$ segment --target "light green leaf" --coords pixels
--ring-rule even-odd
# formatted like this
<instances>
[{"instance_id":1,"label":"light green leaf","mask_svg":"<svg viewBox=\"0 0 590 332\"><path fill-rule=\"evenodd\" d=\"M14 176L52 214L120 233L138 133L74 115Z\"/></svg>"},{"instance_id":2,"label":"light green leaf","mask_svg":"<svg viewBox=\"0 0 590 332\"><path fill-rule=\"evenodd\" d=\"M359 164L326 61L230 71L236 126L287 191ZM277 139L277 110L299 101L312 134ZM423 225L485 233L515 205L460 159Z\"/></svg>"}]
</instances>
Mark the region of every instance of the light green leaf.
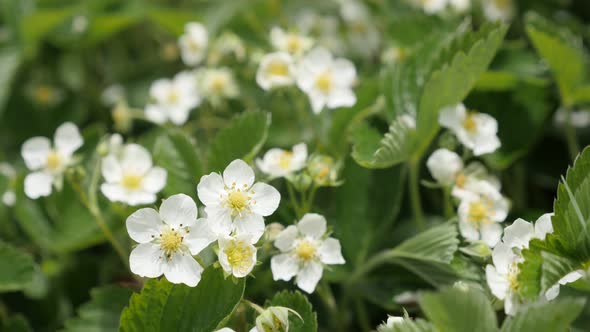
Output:
<instances>
[{"instance_id":1,"label":"light green leaf","mask_svg":"<svg viewBox=\"0 0 590 332\"><path fill-rule=\"evenodd\" d=\"M408 319L404 319L403 322L396 323L391 327L387 327L383 326L378 328L378 332L438 332L434 325L422 319L414 319L416 320Z\"/></svg>"},{"instance_id":2,"label":"light green leaf","mask_svg":"<svg viewBox=\"0 0 590 332\"><path fill-rule=\"evenodd\" d=\"M120 32L139 22L142 17L138 15L122 14L111 14L107 15L93 16L83 41L85 45L93 45L99 43Z\"/></svg>"},{"instance_id":3,"label":"light green leaf","mask_svg":"<svg viewBox=\"0 0 590 332\"><path fill-rule=\"evenodd\" d=\"M0 292L15 291L21 290L27 287L32 280L34 275L35 264L31 256L22 252L8 243L0 242L0 272Z\"/></svg>"},{"instance_id":4,"label":"light green leaf","mask_svg":"<svg viewBox=\"0 0 590 332\"><path fill-rule=\"evenodd\" d=\"M496 315L491 303L482 291L465 285L465 286L452 287L444 289L439 292L432 292L424 293L420 299L420 305L425 314L429 319L440 331L467 332L477 331L482 332L492 332L497 331Z\"/></svg>"},{"instance_id":5,"label":"light green leaf","mask_svg":"<svg viewBox=\"0 0 590 332\"><path fill-rule=\"evenodd\" d=\"M313 332L317 331L317 318L312 306L307 297L298 291L293 292L283 291L276 294L273 298L266 306L280 306L290 308L297 312L301 317L302 319L293 314L289 314L289 331L298 332Z\"/></svg>"},{"instance_id":6,"label":"light green leaf","mask_svg":"<svg viewBox=\"0 0 590 332\"><path fill-rule=\"evenodd\" d=\"M21 55L19 51L15 48L4 48L0 50L0 118L1 118L7 101L10 95L12 88L12 83L14 78L16 74L21 61Z\"/></svg>"},{"instance_id":7,"label":"light green leaf","mask_svg":"<svg viewBox=\"0 0 590 332\"><path fill-rule=\"evenodd\" d=\"M121 313L120 331L125 332L188 331L207 332L216 330L218 324L231 314L241 299L244 291L245 283L244 278L235 283L230 278L224 279L221 270L210 268L206 269L199 284L192 288L182 284L172 284L164 278L160 280L152 279L146 282L141 293L132 295L128 306Z\"/></svg>"},{"instance_id":8,"label":"light green leaf","mask_svg":"<svg viewBox=\"0 0 590 332\"><path fill-rule=\"evenodd\" d=\"M439 128L438 119L439 112L441 108L454 105L463 101L472 89L482 73L487 69L502 42L508 26L493 24L486 24L476 32L467 33L454 41L448 49L442 53L432 68L432 72L425 84L421 94L417 115L417 136L421 140L416 144L418 153L425 150Z\"/></svg>"},{"instance_id":9,"label":"light green leaf","mask_svg":"<svg viewBox=\"0 0 590 332\"><path fill-rule=\"evenodd\" d=\"M526 31L534 46L538 52L545 60L555 76L563 102L567 106L571 106L575 101L574 95L575 91L587 79L588 71L588 57L583 45L582 38L575 35L566 29L555 24L533 12L526 13Z\"/></svg>"},{"instance_id":10,"label":"light green leaf","mask_svg":"<svg viewBox=\"0 0 590 332\"><path fill-rule=\"evenodd\" d=\"M36 11L31 14L24 17L21 22L21 28L26 54L29 56L33 56L36 52L40 41L49 33L60 25L74 13L74 8L66 8L64 9L45 9Z\"/></svg>"},{"instance_id":11,"label":"light green leaf","mask_svg":"<svg viewBox=\"0 0 590 332\"><path fill-rule=\"evenodd\" d=\"M221 171L231 162L236 159L243 159L247 161L251 161L262 147L266 139L268 131L271 121L270 114L263 112L256 111L254 112L245 112L235 116L225 128L221 129L209 146L208 157L208 168L212 171Z\"/></svg>"},{"instance_id":12,"label":"light green leaf","mask_svg":"<svg viewBox=\"0 0 590 332\"><path fill-rule=\"evenodd\" d=\"M201 17L194 12L189 11L185 11L177 9L158 8L149 10L147 14L148 18L158 25L172 34L177 37L183 34L186 23L193 22L198 22L202 21L202 17Z\"/></svg>"},{"instance_id":13,"label":"light green leaf","mask_svg":"<svg viewBox=\"0 0 590 332\"><path fill-rule=\"evenodd\" d=\"M585 303L585 299L578 299L568 298L566 299L560 299L550 302L542 302L534 303L530 305L521 307L515 316L507 318L502 325L501 332L519 332L524 331L547 332L566 331L570 325L580 313L583 308Z\"/></svg>"},{"instance_id":14,"label":"light green leaf","mask_svg":"<svg viewBox=\"0 0 590 332\"><path fill-rule=\"evenodd\" d=\"M66 320L63 332L73 332L77 331L82 332L115 332L119 330L119 324L121 312L128 303L131 295L133 291L127 288L123 288L115 286L104 286L106 287L96 288L91 291L91 300L80 307L77 317Z\"/></svg>"}]
</instances>

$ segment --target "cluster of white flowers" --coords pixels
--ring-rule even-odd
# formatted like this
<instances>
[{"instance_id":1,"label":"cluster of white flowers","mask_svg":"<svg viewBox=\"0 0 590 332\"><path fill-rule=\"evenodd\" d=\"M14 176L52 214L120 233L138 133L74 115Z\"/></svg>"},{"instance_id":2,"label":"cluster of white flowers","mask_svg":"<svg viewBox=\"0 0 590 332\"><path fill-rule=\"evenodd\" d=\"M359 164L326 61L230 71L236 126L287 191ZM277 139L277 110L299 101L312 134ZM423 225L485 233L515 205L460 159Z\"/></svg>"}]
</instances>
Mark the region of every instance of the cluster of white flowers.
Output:
<instances>
[{"instance_id":1,"label":"cluster of white flowers","mask_svg":"<svg viewBox=\"0 0 590 332\"><path fill-rule=\"evenodd\" d=\"M318 113L327 108L349 107L356 103L356 96L351 89L356 79L356 71L354 65L348 60L340 58L335 58L327 48L320 46L314 46L314 41L309 37L293 32L287 32L275 26L271 32L271 44L277 51L262 56L256 76L256 81L261 88L268 90L279 87L289 86L295 84L308 95L313 112Z\"/></svg>"}]
</instances>

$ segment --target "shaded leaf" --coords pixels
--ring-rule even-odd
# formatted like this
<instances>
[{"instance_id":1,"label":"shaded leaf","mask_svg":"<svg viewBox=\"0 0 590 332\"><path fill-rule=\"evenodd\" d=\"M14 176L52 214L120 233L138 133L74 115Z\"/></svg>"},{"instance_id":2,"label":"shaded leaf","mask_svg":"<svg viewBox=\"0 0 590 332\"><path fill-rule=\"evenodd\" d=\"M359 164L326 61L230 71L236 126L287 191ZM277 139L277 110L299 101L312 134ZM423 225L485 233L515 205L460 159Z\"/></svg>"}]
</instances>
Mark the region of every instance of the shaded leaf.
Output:
<instances>
[{"instance_id":1,"label":"shaded leaf","mask_svg":"<svg viewBox=\"0 0 590 332\"><path fill-rule=\"evenodd\" d=\"M289 331L300 332L312 332L317 331L317 318L312 306L307 297L298 291L293 292L283 291L276 294L267 306L280 306L290 308L297 312L301 317L302 319L293 314L289 314Z\"/></svg>"},{"instance_id":2,"label":"shaded leaf","mask_svg":"<svg viewBox=\"0 0 590 332\"><path fill-rule=\"evenodd\" d=\"M23 252L9 244L4 242L0 242L0 272L0 292L15 291L24 289L32 281L35 271L35 264L31 256Z\"/></svg>"},{"instance_id":3,"label":"shaded leaf","mask_svg":"<svg viewBox=\"0 0 590 332\"><path fill-rule=\"evenodd\" d=\"M560 299L550 302L540 302L521 307L515 316L507 318L502 325L501 332L516 332L525 331L546 332L565 331L580 313L583 308L585 303L585 299L577 299L570 298L566 299Z\"/></svg>"}]
</instances>

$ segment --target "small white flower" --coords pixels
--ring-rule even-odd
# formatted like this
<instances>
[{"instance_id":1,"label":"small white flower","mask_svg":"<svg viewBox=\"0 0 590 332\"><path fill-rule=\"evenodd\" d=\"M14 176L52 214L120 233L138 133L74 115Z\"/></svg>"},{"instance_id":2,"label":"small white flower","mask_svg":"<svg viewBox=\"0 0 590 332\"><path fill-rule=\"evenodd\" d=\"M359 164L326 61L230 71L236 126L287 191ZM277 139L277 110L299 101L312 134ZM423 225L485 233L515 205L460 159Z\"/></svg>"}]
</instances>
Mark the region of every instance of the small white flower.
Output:
<instances>
[{"instance_id":1,"label":"small white flower","mask_svg":"<svg viewBox=\"0 0 590 332\"><path fill-rule=\"evenodd\" d=\"M391 46L387 48L381 53L380 59L384 64L389 65L394 65L398 63L404 59L406 52L403 48L399 47Z\"/></svg>"},{"instance_id":2,"label":"small white flower","mask_svg":"<svg viewBox=\"0 0 590 332\"><path fill-rule=\"evenodd\" d=\"M350 107L356 103L356 97L352 89L352 86L356 79L356 70L353 64L349 60L338 58L334 59L331 53L325 48L318 47L309 52L302 60L297 70L297 86L308 95L314 113L319 113L325 108Z\"/></svg>"},{"instance_id":3,"label":"small white flower","mask_svg":"<svg viewBox=\"0 0 590 332\"><path fill-rule=\"evenodd\" d=\"M388 316L388 318L385 324L382 325L387 328L393 328L394 326L395 325L403 322L404 321L404 317L398 316Z\"/></svg>"},{"instance_id":4,"label":"small white flower","mask_svg":"<svg viewBox=\"0 0 590 332\"><path fill-rule=\"evenodd\" d=\"M468 188L468 184L475 181L485 181L492 185L496 190L500 191L501 187L501 183L499 179L494 175L489 173L485 166L479 162L475 161L470 163L463 169L458 172L455 179L454 184L452 191L452 195L457 198L460 199L466 195L470 195Z\"/></svg>"},{"instance_id":5,"label":"small white flower","mask_svg":"<svg viewBox=\"0 0 590 332\"><path fill-rule=\"evenodd\" d=\"M105 180L101 187L101 192L110 200L114 202L122 202L131 205L149 204L156 201L156 194L163 189L166 183L167 173L165 169L153 166L152 159L148 151L142 146L135 144L129 144L124 147L119 157L113 154L103 158L102 164L102 174Z\"/></svg>"},{"instance_id":6,"label":"small white flower","mask_svg":"<svg viewBox=\"0 0 590 332\"><path fill-rule=\"evenodd\" d=\"M447 186L453 184L456 180L457 176L463 169L463 161L456 153L447 149L439 149L434 151L427 161L427 166L433 178L439 183Z\"/></svg>"},{"instance_id":7,"label":"small white flower","mask_svg":"<svg viewBox=\"0 0 590 332\"><path fill-rule=\"evenodd\" d=\"M306 166L307 156L307 147L305 143L300 143L293 147L292 151L285 150L277 148L272 149L266 152L263 158L256 161L258 168L264 173L274 177L286 177L302 169Z\"/></svg>"},{"instance_id":8,"label":"small white flower","mask_svg":"<svg viewBox=\"0 0 590 332\"><path fill-rule=\"evenodd\" d=\"M505 22L511 20L513 17L515 12L514 3L510 0L482 0L482 6L484 15L487 20L492 21L503 21Z\"/></svg>"},{"instance_id":9,"label":"small white flower","mask_svg":"<svg viewBox=\"0 0 590 332\"><path fill-rule=\"evenodd\" d=\"M447 0L417 0L417 4L423 9L425 13L430 14L436 14L443 11L446 8L447 4Z\"/></svg>"},{"instance_id":10,"label":"small white flower","mask_svg":"<svg viewBox=\"0 0 590 332\"><path fill-rule=\"evenodd\" d=\"M278 27L273 27L270 34L270 38L272 46L277 50L289 53L290 54L295 57L301 56L313 46L313 41L311 38L292 32L286 32L282 29Z\"/></svg>"},{"instance_id":11,"label":"small white flower","mask_svg":"<svg viewBox=\"0 0 590 332\"><path fill-rule=\"evenodd\" d=\"M296 24L300 31L305 34L311 35L317 38L315 44L325 47L338 54L342 53L344 50L344 44L342 40L339 36L340 24L338 18L333 16L327 16L319 15L316 11L309 9L304 9L296 16Z\"/></svg>"},{"instance_id":12,"label":"small white flower","mask_svg":"<svg viewBox=\"0 0 590 332\"><path fill-rule=\"evenodd\" d=\"M112 107L125 98L125 91L123 86L119 84L114 84L109 86L102 92L101 97L101 101L105 106Z\"/></svg>"},{"instance_id":13,"label":"small white flower","mask_svg":"<svg viewBox=\"0 0 590 332\"><path fill-rule=\"evenodd\" d=\"M227 98L236 98L239 94L239 89L237 84L230 69L224 67L224 68L211 69L200 69L197 75L199 88L203 95L205 97L213 101L214 103Z\"/></svg>"},{"instance_id":14,"label":"small white flower","mask_svg":"<svg viewBox=\"0 0 590 332\"><path fill-rule=\"evenodd\" d=\"M246 49L242 40L242 39L233 33L229 32L225 32L217 38L213 45L212 49L209 54L207 60L208 64L213 65L217 64L221 61L223 57L229 56L233 56L236 60L241 61L245 59L246 53Z\"/></svg>"},{"instance_id":15,"label":"small white flower","mask_svg":"<svg viewBox=\"0 0 590 332\"><path fill-rule=\"evenodd\" d=\"M159 212L150 208L143 208L132 214L126 221L127 230L131 238L140 244L130 253L130 268L132 272L142 277L155 278L163 274L171 283L183 283L191 287L196 286L200 281L203 268L192 256L198 254L211 243L215 241L215 235L208 229L206 219L197 219L197 207L195 203L188 195L179 194L170 197L162 202Z\"/></svg>"},{"instance_id":16,"label":"small white flower","mask_svg":"<svg viewBox=\"0 0 590 332\"><path fill-rule=\"evenodd\" d=\"M83 145L83 139L76 125L70 122L66 122L57 128L54 137L53 148L49 139L45 137L34 137L27 140L22 146L21 153L27 167L33 172L27 175L24 182L24 189L25 193L29 198L34 199L50 195L52 191L52 184L59 188L63 181L63 173L73 162L73 153Z\"/></svg>"},{"instance_id":17,"label":"small white flower","mask_svg":"<svg viewBox=\"0 0 590 332\"><path fill-rule=\"evenodd\" d=\"M278 207L280 200L280 193L273 187L264 183L254 183L255 177L254 172L250 166L241 160L235 160L227 166L222 175L216 173L212 173L201 178L197 188L199 198L203 203L213 231L220 236L230 235L233 231L239 235L249 235L255 244L264 233L265 226L263 217L271 215Z\"/></svg>"},{"instance_id":18,"label":"small white flower","mask_svg":"<svg viewBox=\"0 0 590 332\"><path fill-rule=\"evenodd\" d=\"M271 268L274 280L283 280L288 281L296 275L296 283L298 287L308 293L312 293L322 276L324 265L342 264L346 263L341 253L341 246L338 240L330 237L326 238L326 221L324 217L318 214L308 213L303 216L296 226L292 225L288 226L276 239L274 243L275 247L279 249L282 253L272 257L271 262Z\"/></svg>"},{"instance_id":19,"label":"small white flower","mask_svg":"<svg viewBox=\"0 0 590 332\"><path fill-rule=\"evenodd\" d=\"M367 7L362 2L354 0L344 0L346 1L341 1L340 12L348 30L348 35L349 43L353 52L366 57L373 55L379 47L380 41L380 37L379 32L375 25Z\"/></svg>"},{"instance_id":20,"label":"small white flower","mask_svg":"<svg viewBox=\"0 0 590 332\"><path fill-rule=\"evenodd\" d=\"M471 5L471 0L447 0L449 1L449 5L457 12L462 13L470 9Z\"/></svg>"},{"instance_id":21,"label":"small white flower","mask_svg":"<svg viewBox=\"0 0 590 332\"><path fill-rule=\"evenodd\" d=\"M218 256L220 265L226 273L238 278L246 277L252 270L256 263L257 248L252 245L253 242L251 234L240 234L235 236L222 236L218 238L219 248Z\"/></svg>"},{"instance_id":22,"label":"small white flower","mask_svg":"<svg viewBox=\"0 0 590 332\"><path fill-rule=\"evenodd\" d=\"M544 240L547 234L553 233L553 228L551 222L552 213L547 213L538 218L534 225L520 218L516 220L509 226L504 229L504 235L502 239L503 242L512 248L516 248L520 250L528 248L530 240L535 238Z\"/></svg>"},{"instance_id":23,"label":"small white flower","mask_svg":"<svg viewBox=\"0 0 590 332\"><path fill-rule=\"evenodd\" d=\"M393 301L401 305L415 303L419 302L418 301L418 294L415 292L410 291L406 291L394 296Z\"/></svg>"},{"instance_id":24,"label":"small white flower","mask_svg":"<svg viewBox=\"0 0 590 332\"><path fill-rule=\"evenodd\" d=\"M148 119L156 123L161 124L169 121L176 125L181 125L187 122L191 110L196 107L201 103L201 98L198 93L196 83L196 75L192 72L185 71L177 74L173 80L164 79L160 79L154 82L150 89L150 96L153 101L145 107L145 114Z\"/></svg>"},{"instance_id":25,"label":"small white flower","mask_svg":"<svg viewBox=\"0 0 590 332\"><path fill-rule=\"evenodd\" d=\"M185 25L185 32L179 39L179 45L181 52L181 56L185 64L189 66L194 66L199 64L205 57L208 45L208 33L204 25L196 22L192 22Z\"/></svg>"},{"instance_id":26,"label":"small white flower","mask_svg":"<svg viewBox=\"0 0 590 332\"><path fill-rule=\"evenodd\" d=\"M276 53L265 54L262 58L256 74L256 81L260 87L266 90L277 87L292 85L294 81L294 63L291 55L285 52L274 52Z\"/></svg>"},{"instance_id":27,"label":"small white flower","mask_svg":"<svg viewBox=\"0 0 590 332\"><path fill-rule=\"evenodd\" d=\"M17 175L16 171L12 165L6 162L0 162L0 175L2 175L10 179L15 177Z\"/></svg>"},{"instance_id":28,"label":"small white flower","mask_svg":"<svg viewBox=\"0 0 590 332\"><path fill-rule=\"evenodd\" d=\"M83 33L87 29L89 22L88 23L88 18L84 15L77 15L72 19L72 23L71 27L73 32L79 34Z\"/></svg>"},{"instance_id":29,"label":"small white flower","mask_svg":"<svg viewBox=\"0 0 590 332\"><path fill-rule=\"evenodd\" d=\"M472 181L466 185L468 194L463 197L458 209L459 223L459 229L463 237L470 242L481 240L491 247L493 247L499 242L502 232L502 226L499 224L506 219L509 207L509 203L494 186L485 181Z\"/></svg>"},{"instance_id":30,"label":"small white flower","mask_svg":"<svg viewBox=\"0 0 590 332\"><path fill-rule=\"evenodd\" d=\"M500 243L493 249L492 256L493 265L486 265L486 277L488 285L493 295L499 299L504 301L504 308L507 315L514 315L518 301L517 288L518 290L518 278L519 271L518 264L523 261L522 257L514 253L512 249L508 244Z\"/></svg>"},{"instance_id":31,"label":"small white flower","mask_svg":"<svg viewBox=\"0 0 590 332\"><path fill-rule=\"evenodd\" d=\"M11 207L15 205L16 201L16 196L15 192L11 190L8 190L4 192L2 196L2 200L3 204L9 207Z\"/></svg>"},{"instance_id":32,"label":"small white flower","mask_svg":"<svg viewBox=\"0 0 590 332\"><path fill-rule=\"evenodd\" d=\"M458 105L442 109L439 117L439 121L442 126L452 130L462 144L473 151L474 155L477 156L493 152L501 146L500 142L497 136L498 124L496 120L488 114L469 111L468 112L463 104Z\"/></svg>"}]
</instances>

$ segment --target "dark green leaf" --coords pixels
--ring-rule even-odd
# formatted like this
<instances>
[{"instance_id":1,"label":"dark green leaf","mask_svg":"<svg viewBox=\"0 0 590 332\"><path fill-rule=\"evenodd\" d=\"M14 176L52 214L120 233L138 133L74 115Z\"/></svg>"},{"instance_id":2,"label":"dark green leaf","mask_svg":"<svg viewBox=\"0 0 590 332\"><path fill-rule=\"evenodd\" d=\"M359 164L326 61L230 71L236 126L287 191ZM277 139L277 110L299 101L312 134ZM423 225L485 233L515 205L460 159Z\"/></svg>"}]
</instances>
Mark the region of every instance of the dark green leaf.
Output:
<instances>
[{"instance_id":1,"label":"dark green leaf","mask_svg":"<svg viewBox=\"0 0 590 332\"><path fill-rule=\"evenodd\" d=\"M24 289L33 279L35 264L31 256L20 251L8 243L0 242L0 272L0 292L15 291Z\"/></svg>"},{"instance_id":2,"label":"dark green leaf","mask_svg":"<svg viewBox=\"0 0 590 332\"><path fill-rule=\"evenodd\" d=\"M314 332L318 330L316 313L314 312L311 304L306 297L301 292L297 291L293 292L283 291L274 296L268 305L273 306L280 306L290 308L297 312L300 315L302 319L293 314L289 314L289 331L298 332Z\"/></svg>"}]
</instances>

